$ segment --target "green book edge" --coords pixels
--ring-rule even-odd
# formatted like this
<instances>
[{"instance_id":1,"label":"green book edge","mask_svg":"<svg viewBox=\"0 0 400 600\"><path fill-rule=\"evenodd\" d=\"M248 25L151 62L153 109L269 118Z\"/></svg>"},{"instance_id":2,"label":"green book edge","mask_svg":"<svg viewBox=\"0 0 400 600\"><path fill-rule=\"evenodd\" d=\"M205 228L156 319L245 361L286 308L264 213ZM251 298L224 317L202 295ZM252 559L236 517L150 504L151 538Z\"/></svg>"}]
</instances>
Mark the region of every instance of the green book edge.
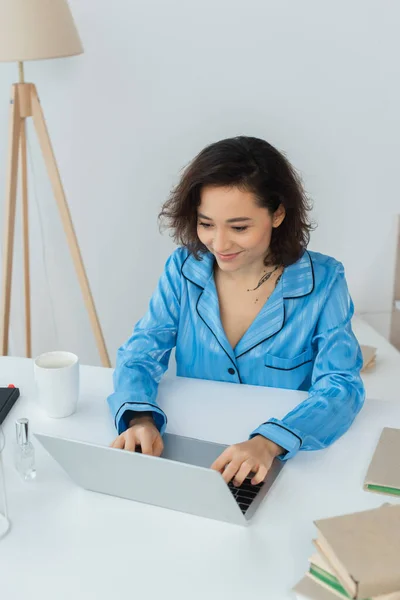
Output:
<instances>
[{"instance_id":1,"label":"green book edge","mask_svg":"<svg viewBox=\"0 0 400 600\"><path fill-rule=\"evenodd\" d=\"M372 491L375 491L399 496L400 494L400 489L389 487L382 486L376 485L368 484L367 483L366 488Z\"/></svg>"},{"instance_id":2,"label":"green book edge","mask_svg":"<svg viewBox=\"0 0 400 600\"><path fill-rule=\"evenodd\" d=\"M337 578L323 569L311 563L309 571L314 577L318 580L324 583L339 593L345 598L351 599L351 597L339 582Z\"/></svg>"}]
</instances>

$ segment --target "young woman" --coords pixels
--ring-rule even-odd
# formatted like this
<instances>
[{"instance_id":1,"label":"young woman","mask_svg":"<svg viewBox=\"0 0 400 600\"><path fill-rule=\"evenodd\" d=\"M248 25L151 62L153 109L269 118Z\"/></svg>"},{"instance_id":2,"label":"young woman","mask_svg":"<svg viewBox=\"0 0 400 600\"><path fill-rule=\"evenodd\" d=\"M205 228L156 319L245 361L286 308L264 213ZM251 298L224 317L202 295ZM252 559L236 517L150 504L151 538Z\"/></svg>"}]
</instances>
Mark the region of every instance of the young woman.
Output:
<instances>
[{"instance_id":1,"label":"young woman","mask_svg":"<svg viewBox=\"0 0 400 600\"><path fill-rule=\"evenodd\" d=\"M161 217L167 220L179 246L168 260L146 314L137 324L130 339L119 349L114 378L115 392L107 399L118 431L113 447L134 451L138 445L145 454L160 455L163 448L162 436L168 419L156 402L158 384L168 365L171 348L176 347L177 374L181 376L308 391L308 397L281 420L270 418L266 404L266 420L242 442L228 448L211 467L221 472L226 480L238 485L251 473L253 485L264 479L275 457L285 460L294 456L298 450L316 450L328 446L347 431L364 402L364 390L360 374L362 355L351 326L353 304L347 288L343 265L332 257L306 250L311 228L308 218L309 206L299 178L284 156L266 141L249 137L238 137L217 142L203 149L186 169L180 181L163 207Z\"/></svg>"}]
</instances>

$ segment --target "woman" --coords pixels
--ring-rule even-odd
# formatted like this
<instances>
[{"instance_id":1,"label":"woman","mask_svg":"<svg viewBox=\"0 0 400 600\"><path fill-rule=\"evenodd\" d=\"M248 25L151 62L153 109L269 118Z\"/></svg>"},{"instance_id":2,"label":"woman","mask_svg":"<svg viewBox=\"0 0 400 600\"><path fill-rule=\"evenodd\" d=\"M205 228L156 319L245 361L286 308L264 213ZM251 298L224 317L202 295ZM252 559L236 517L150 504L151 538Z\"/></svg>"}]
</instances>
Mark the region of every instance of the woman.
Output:
<instances>
[{"instance_id":1,"label":"woman","mask_svg":"<svg viewBox=\"0 0 400 600\"><path fill-rule=\"evenodd\" d=\"M346 432L364 403L364 390L360 375L362 355L351 326L353 306L346 283L343 265L331 257L306 250L309 239L308 203L297 174L282 154L264 140L248 137L237 137L220 141L205 148L186 169L180 181L161 211L161 217L167 220L180 247L170 256L146 314L137 324L130 339L119 349L114 379L115 392L107 399L119 433L112 446L134 451L138 445L145 454L160 455L163 448L162 436L168 419L156 402L158 384L168 365L171 348L176 347L177 374L181 376L309 391L308 397L281 420L270 418L249 435L249 439L228 448L211 466L223 474L224 479L238 485L251 473L253 485L264 479L275 457L285 460L294 456L298 450L314 450L326 447Z\"/></svg>"}]
</instances>

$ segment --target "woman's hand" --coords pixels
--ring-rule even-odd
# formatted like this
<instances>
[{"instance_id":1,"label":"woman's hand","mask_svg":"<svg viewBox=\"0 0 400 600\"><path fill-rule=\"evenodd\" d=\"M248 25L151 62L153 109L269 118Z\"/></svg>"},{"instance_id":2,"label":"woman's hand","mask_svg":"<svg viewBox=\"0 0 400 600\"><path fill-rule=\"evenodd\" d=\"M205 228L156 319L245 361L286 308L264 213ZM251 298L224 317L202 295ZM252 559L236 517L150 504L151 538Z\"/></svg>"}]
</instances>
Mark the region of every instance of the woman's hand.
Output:
<instances>
[{"instance_id":1,"label":"woman's hand","mask_svg":"<svg viewBox=\"0 0 400 600\"><path fill-rule=\"evenodd\" d=\"M151 415L139 415L130 421L128 429L121 434L112 442L111 447L135 452L138 445L141 449L142 454L157 456L161 456L164 447L162 438Z\"/></svg>"},{"instance_id":2,"label":"woman's hand","mask_svg":"<svg viewBox=\"0 0 400 600\"><path fill-rule=\"evenodd\" d=\"M222 473L224 480L228 483L234 478L233 482L235 486L240 486L249 474L254 474L250 482L254 485L261 483L265 478L270 468L275 457L285 452L280 446L260 435L256 435L255 437L245 442L233 445L227 448L210 467Z\"/></svg>"}]
</instances>

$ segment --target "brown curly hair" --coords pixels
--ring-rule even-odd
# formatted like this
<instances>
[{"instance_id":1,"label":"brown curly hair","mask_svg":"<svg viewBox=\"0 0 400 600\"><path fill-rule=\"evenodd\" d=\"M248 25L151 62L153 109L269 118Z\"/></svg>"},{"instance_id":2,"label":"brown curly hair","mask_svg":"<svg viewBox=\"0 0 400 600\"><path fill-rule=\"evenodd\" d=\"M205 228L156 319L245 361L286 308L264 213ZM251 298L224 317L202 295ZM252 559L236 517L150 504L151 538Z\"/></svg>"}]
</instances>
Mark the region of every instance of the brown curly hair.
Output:
<instances>
[{"instance_id":1,"label":"brown curly hair","mask_svg":"<svg viewBox=\"0 0 400 600\"><path fill-rule=\"evenodd\" d=\"M301 179L287 159L276 149L266 141L255 137L239 136L222 140L205 147L185 169L179 182L162 207L159 217L161 222L167 222L175 242L188 248L199 261L207 249L200 241L197 234L197 210L201 200L201 189L206 186L233 186L253 193L259 206L266 208L272 216L281 204L285 207L286 215L281 225L273 230L270 246L265 261L266 265L277 264L287 266L297 261L309 243L310 231L314 228L308 218L311 205L302 186Z\"/></svg>"}]
</instances>

